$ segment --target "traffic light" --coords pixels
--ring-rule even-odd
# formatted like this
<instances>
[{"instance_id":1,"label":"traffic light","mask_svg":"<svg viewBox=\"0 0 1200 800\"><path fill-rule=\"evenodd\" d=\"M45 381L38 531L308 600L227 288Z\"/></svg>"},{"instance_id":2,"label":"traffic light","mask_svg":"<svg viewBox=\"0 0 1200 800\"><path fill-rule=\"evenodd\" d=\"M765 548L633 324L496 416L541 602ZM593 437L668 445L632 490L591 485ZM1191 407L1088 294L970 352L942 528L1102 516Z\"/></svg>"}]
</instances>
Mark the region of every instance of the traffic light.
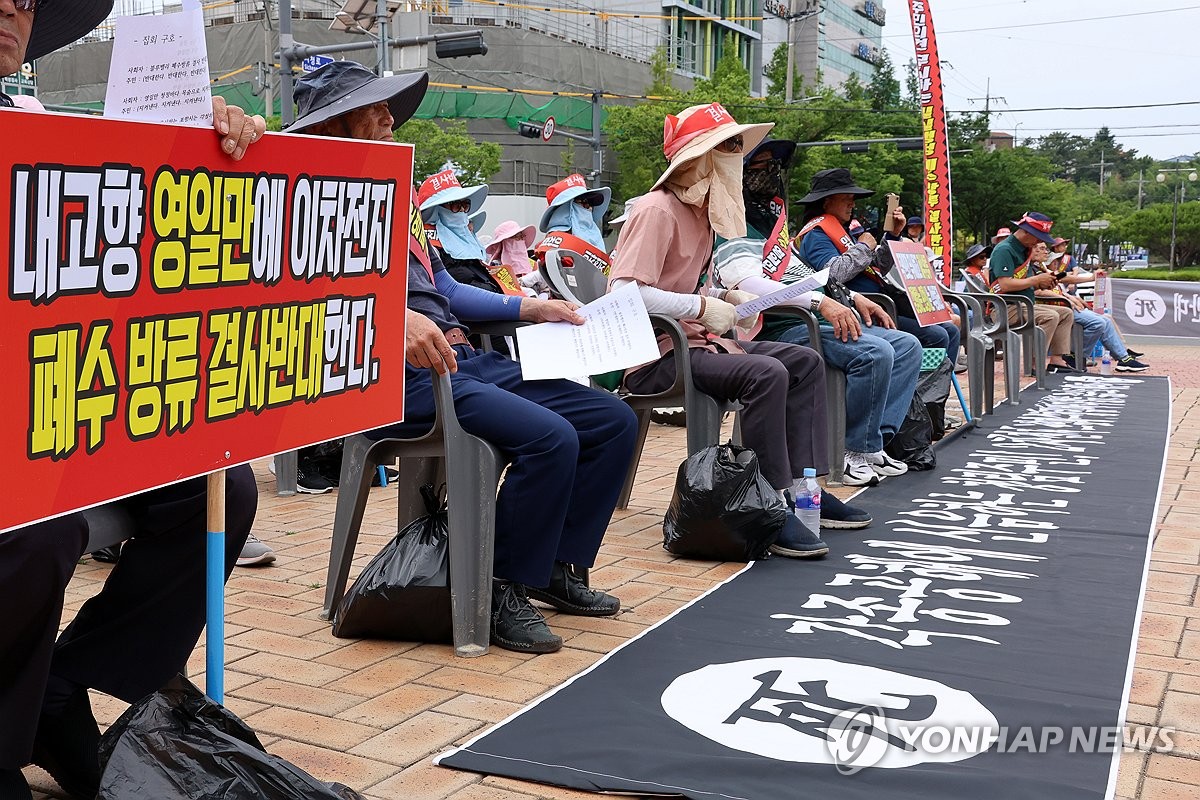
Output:
<instances>
[{"instance_id":1,"label":"traffic light","mask_svg":"<svg viewBox=\"0 0 1200 800\"><path fill-rule=\"evenodd\" d=\"M869 144L864 142L851 142L842 144L841 149L843 153L865 153L869 151Z\"/></svg>"},{"instance_id":2,"label":"traffic light","mask_svg":"<svg viewBox=\"0 0 1200 800\"><path fill-rule=\"evenodd\" d=\"M521 136L527 138L536 139L541 138L543 127L541 124L530 122L519 122L518 131Z\"/></svg>"},{"instance_id":3,"label":"traffic light","mask_svg":"<svg viewBox=\"0 0 1200 800\"><path fill-rule=\"evenodd\" d=\"M910 138L901 138L896 140L896 150L919 150L923 149L924 143L922 138L916 137Z\"/></svg>"},{"instance_id":4,"label":"traffic light","mask_svg":"<svg viewBox=\"0 0 1200 800\"><path fill-rule=\"evenodd\" d=\"M435 42L435 52L437 58L450 58L467 57L477 55L486 55L488 51L487 45L483 38L482 32L449 39L440 39Z\"/></svg>"}]
</instances>

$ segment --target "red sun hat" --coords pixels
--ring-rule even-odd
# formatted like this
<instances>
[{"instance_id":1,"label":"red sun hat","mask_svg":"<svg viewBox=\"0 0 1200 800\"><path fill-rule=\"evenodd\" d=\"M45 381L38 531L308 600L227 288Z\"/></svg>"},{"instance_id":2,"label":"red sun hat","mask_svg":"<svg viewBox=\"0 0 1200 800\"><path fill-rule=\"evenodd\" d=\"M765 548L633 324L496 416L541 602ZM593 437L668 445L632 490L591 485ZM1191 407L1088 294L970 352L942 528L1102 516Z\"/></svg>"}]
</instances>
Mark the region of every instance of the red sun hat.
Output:
<instances>
[{"instance_id":1,"label":"red sun hat","mask_svg":"<svg viewBox=\"0 0 1200 800\"><path fill-rule=\"evenodd\" d=\"M463 187L453 169L447 169L428 177L422 182L417 195L418 206L423 218L428 222L434 208L452 202L465 199L470 201L469 216L477 213L487 196L488 188L487 184L471 187Z\"/></svg>"},{"instance_id":2,"label":"red sun hat","mask_svg":"<svg viewBox=\"0 0 1200 800\"><path fill-rule=\"evenodd\" d=\"M738 135L743 137L743 154L751 151L760 144L774 126L774 123L749 124L739 124L729 112L718 102L705 105L696 105L683 110L679 115L667 115L664 122L663 151L669 162L669 166L650 190L657 189L680 166L702 156L724 141Z\"/></svg>"},{"instance_id":3,"label":"red sun hat","mask_svg":"<svg viewBox=\"0 0 1200 800\"><path fill-rule=\"evenodd\" d=\"M611 188L603 187L595 189L589 188L584 177L579 174L574 174L549 186L546 191L548 207L540 219L539 229L547 232L551 217L555 209L588 194L598 194L602 201L590 209L597 226L601 225L603 217L611 202Z\"/></svg>"}]
</instances>

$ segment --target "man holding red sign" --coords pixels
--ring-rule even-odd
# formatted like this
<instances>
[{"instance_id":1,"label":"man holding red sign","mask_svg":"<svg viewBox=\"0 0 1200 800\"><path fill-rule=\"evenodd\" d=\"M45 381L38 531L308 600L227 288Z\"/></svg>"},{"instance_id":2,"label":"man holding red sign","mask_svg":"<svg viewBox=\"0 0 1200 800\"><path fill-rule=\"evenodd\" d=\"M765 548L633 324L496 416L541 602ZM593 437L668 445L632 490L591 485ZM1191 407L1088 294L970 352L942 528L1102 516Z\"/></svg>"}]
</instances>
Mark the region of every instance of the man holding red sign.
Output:
<instances>
[{"instance_id":1,"label":"man holding red sign","mask_svg":"<svg viewBox=\"0 0 1200 800\"><path fill-rule=\"evenodd\" d=\"M627 405L612 395L567 380L523 381L519 364L498 353L477 351L467 341L465 320L564 321L583 324L572 303L495 293L457 282L446 270L437 252L412 239L408 269L408 367L405 384L406 422L367 433L380 438L417 435L429 428L435 416L430 368L440 373L450 372L457 418L465 430L495 445L511 461L497 499L491 642L516 652L545 653L559 650L563 643L528 600L532 597L565 613L587 616L613 616L620 611L619 599L586 586L577 568L591 568L615 506L637 436L637 419ZM334 62L297 81L298 118L290 130L325 136L391 140L393 130L412 114L424 93L424 83L399 89L353 62ZM452 173L429 178L425 206L469 205L470 190L460 186Z\"/></svg>"},{"instance_id":2,"label":"man holding red sign","mask_svg":"<svg viewBox=\"0 0 1200 800\"><path fill-rule=\"evenodd\" d=\"M43 768L73 797L94 797L99 787L98 727L90 708L87 689L96 689L132 703L153 692L184 667L205 623L206 478L197 478L116 501L134 521L122 556L99 594L87 601L55 643L66 587L89 538L88 522L82 513L72 513L0 534L0 605L6 609L6 622L0 629L0 800L29 800L31 795L20 769L31 760ZM110 13L113 0L0 0L0 76L14 74L22 65L84 36ZM249 466L229 470L226 477L227 535L225 573L227 577L252 526L257 504L257 487ZM266 122L218 99L214 100L214 127L222 138L222 151L238 160L263 133ZM0 108L12 108L13 100L0 93Z\"/></svg>"}]
</instances>

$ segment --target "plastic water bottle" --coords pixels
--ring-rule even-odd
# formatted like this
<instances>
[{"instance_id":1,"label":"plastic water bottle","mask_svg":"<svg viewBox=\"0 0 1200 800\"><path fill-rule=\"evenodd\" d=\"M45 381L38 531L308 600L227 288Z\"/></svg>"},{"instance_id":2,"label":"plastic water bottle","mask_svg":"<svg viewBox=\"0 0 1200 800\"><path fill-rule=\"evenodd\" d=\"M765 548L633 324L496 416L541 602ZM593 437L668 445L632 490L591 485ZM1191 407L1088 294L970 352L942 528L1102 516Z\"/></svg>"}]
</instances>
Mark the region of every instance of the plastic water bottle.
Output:
<instances>
[{"instance_id":1,"label":"plastic water bottle","mask_svg":"<svg viewBox=\"0 0 1200 800\"><path fill-rule=\"evenodd\" d=\"M812 468L805 468L803 472L803 479L795 497L796 511L798 518L811 532L819 534L820 528L821 490L816 478L816 471Z\"/></svg>"},{"instance_id":2,"label":"plastic water bottle","mask_svg":"<svg viewBox=\"0 0 1200 800\"><path fill-rule=\"evenodd\" d=\"M1099 359L1103 358L1104 351L1103 344L1098 340L1095 345L1091 354L1092 358Z\"/></svg>"},{"instance_id":3,"label":"plastic water bottle","mask_svg":"<svg viewBox=\"0 0 1200 800\"><path fill-rule=\"evenodd\" d=\"M1101 361L1100 375L1110 376L1114 374L1114 368L1111 356L1108 350L1104 349Z\"/></svg>"}]
</instances>

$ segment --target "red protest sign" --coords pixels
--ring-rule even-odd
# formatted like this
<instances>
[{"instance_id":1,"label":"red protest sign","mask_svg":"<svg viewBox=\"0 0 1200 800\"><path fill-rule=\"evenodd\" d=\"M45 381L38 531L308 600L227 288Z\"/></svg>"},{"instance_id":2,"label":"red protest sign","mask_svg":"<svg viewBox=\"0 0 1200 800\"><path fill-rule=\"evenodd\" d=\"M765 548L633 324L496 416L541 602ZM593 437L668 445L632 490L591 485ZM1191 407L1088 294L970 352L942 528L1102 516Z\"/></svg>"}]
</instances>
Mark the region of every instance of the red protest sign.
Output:
<instances>
[{"instance_id":1,"label":"red protest sign","mask_svg":"<svg viewBox=\"0 0 1200 800\"><path fill-rule=\"evenodd\" d=\"M952 313L942 297L940 279L929 258L925 247L918 242L889 240L888 245L895 262L892 272L900 277L920 325L926 326L950 321Z\"/></svg>"},{"instance_id":2,"label":"red protest sign","mask_svg":"<svg viewBox=\"0 0 1200 800\"><path fill-rule=\"evenodd\" d=\"M6 334L0 341L0 367L6 383L5 421L0 431L0 470L21 484L0 507L0 531L288 450L401 420L412 146L272 134L254 146L238 163L221 153L212 130L0 110L0 222Z\"/></svg>"}]
</instances>

